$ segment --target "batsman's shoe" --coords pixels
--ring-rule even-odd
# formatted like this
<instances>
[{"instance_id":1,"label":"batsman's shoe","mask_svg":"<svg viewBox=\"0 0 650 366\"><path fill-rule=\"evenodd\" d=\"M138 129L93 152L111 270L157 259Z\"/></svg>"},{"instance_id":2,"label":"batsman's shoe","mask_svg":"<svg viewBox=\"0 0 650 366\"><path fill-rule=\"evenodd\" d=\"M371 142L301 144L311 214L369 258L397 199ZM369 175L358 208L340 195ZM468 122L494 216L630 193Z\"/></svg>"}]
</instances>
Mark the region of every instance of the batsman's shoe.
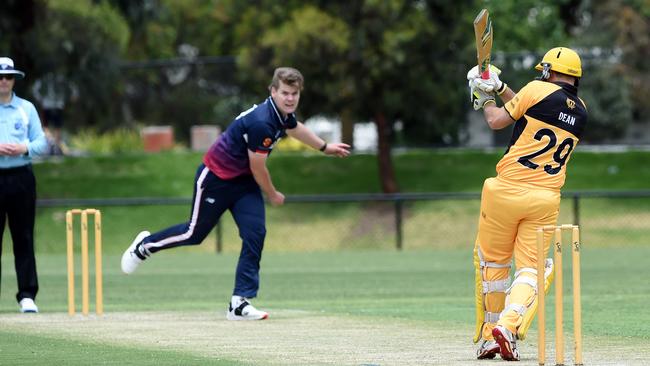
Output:
<instances>
[{"instance_id":1,"label":"batsman's shoe","mask_svg":"<svg viewBox=\"0 0 650 366\"><path fill-rule=\"evenodd\" d=\"M500 353L500 347L498 343L494 340L484 340L481 345L477 351L477 359L493 359L496 355Z\"/></svg>"},{"instance_id":2,"label":"batsman's shoe","mask_svg":"<svg viewBox=\"0 0 650 366\"><path fill-rule=\"evenodd\" d=\"M268 318L268 313L257 309L253 305L252 306L246 298L237 306L233 307L232 303L229 304L229 310L227 313L227 320L263 320Z\"/></svg>"},{"instance_id":3,"label":"batsman's shoe","mask_svg":"<svg viewBox=\"0 0 650 366\"><path fill-rule=\"evenodd\" d=\"M124 253L121 259L121 267L122 271L126 274L130 274L134 272L141 263L146 259L148 255L142 253L140 246L143 239L150 235L150 232L146 231L141 231L136 237L132 243L127 249Z\"/></svg>"},{"instance_id":4,"label":"batsman's shoe","mask_svg":"<svg viewBox=\"0 0 650 366\"><path fill-rule=\"evenodd\" d=\"M38 308L33 299L29 298L24 298L19 301L20 308L20 312L25 313L38 313Z\"/></svg>"},{"instance_id":5,"label":"batsman's shoe","mask_svg":"<svg viewBox=\"0 0 650 366\"><path fill-rule=\"evenodd\" d=\"M516 343L514 335L507 329L501 325L497 325L492 331L492 335L493 335L500 348L500 353L503 360L510 361L519 361L519 354L516 347Z\"/></svg>"}]
</instances>

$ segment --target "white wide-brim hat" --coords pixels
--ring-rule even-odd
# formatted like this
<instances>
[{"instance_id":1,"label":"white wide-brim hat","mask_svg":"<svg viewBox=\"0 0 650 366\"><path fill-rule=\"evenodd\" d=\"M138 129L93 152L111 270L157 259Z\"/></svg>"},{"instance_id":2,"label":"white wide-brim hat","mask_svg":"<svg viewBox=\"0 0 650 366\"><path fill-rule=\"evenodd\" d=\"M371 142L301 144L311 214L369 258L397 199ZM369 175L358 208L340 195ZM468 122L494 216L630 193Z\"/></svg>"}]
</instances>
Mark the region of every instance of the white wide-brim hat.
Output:
<instances>
[{"instance_id":1,"label":"white wide-brim hat","mask_svg":"<svg viewBox=\"0 0 650 366\"><path fill-rule=\"evenodd\" d=\"M8 57L0 57L0 74L12 74L16 75L16 77L20 79L24 78L25 74L25 73L21 71L14 68L14 63L12 59Z\"/></svg>"}]
</instances>

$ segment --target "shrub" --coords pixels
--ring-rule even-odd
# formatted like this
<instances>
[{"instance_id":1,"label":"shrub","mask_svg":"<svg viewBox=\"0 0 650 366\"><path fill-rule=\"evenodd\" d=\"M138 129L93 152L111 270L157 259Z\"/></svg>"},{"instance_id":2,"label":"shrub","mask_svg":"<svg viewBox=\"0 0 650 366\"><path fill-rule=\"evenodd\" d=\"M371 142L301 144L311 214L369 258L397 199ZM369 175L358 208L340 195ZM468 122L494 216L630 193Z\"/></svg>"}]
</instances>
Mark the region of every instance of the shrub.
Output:
<instances>
[{"instance_id":1,"label":"shrub","mask_svg":"<svg viewBox=\"0 0 650 366\"><path fill-rule=\"evenodd\" d=\"M81 153L100 154L111 154L124 153L143 152L143 143L141 138L139 132L133 130L122 128L117 129L101 133L91 129L83 130L70 138L70 147L73 151L77 151Z\"/></svg>"}]
</instances>

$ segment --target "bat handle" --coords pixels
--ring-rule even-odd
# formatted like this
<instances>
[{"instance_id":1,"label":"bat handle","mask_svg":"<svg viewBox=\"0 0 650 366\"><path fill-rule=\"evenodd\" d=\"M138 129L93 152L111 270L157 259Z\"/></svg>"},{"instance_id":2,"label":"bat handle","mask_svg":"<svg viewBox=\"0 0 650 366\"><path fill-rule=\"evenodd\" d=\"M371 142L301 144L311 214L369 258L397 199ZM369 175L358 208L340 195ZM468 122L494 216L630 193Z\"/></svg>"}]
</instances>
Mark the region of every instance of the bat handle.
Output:
<instances>
[{"instance_id":1,"label":"bat handle","mask_svg":"<svg viewBox=\"0 0 650 366\"><path fill-rule=\"evenodd\" d=\"M489 68L487 69L482 73L481 74L481 78L485 80L489 79L490 77L489 72Z\"/></svg>"}]
</instances>

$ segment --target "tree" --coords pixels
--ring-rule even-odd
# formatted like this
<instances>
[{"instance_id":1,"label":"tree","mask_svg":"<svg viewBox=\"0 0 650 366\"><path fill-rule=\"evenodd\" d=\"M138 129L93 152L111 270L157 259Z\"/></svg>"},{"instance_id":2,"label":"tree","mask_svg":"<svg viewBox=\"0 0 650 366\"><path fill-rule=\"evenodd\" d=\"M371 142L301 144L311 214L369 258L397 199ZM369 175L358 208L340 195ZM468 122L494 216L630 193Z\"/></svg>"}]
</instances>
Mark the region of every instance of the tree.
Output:
<instances>
[{"instance_id":1,"label":"tree","mask_svg":"<svg viewBox=\"0 0 650 366\"><path fill-rule=\"evenodd\" d=\"M597 104L614 103L619 114L626 105L632 109L623 115L615 114L608 110L598 116L606 126L606 120L612 120L615 115L617 120L629 118L624 125L629 124L630 120L649 123L650 107L648 103L650 96L650 65L646 57L650 54L650 4L646 1L631 0L619 1L610 0L598 2L587 1L583 10L586 14L584 23L578 35L582 45L590 49L602 51L614 51L610 53L604 52L594 55L592 63L600 69L606 70L600 78L608 80L600 85L607 89L615 88L612 93L617 94L621 87L628 89L620 97L629 97L629 101L622 98L603 100L597 97L603 90L596 91L591 104ZM625 80L626 85L622 86L619 79ZM613 63L606 57L616 58Z\"/></svg>"},{"instance_id":2,"label":"tree","mask_svg":"<svg viewBox=\"0 0 650 366\"><path fill-rule=\"evenodd\" d=\"M28 42L26 35L32 30L36 22L35 21L43 11L43 5L33 0L8 0L3 3L2 12L0 12L0 31L2 35L0 38L0 49L3 55L11 57L14 61L17 67L28 72L31 79L31 71L34 70L33 61L24 45ZM23 83L16 83L16 91L24 95L28 87Z\"/></svg>"},{"instance_id":3,"label":"tree","mask_svg":"<svg viewBox=\"0 0 650 366\"><path fill-rule=\"evenodd\" d=\"M181 140L189 137L190 126L199 123L212 123L216 121L223 125L229 122L235 112L240 111L243 104L240 91L235 82L235 73L232 57L218 57L228 54L233 32L233 21L232 12L239 4L233 1L209 1L189 0L185 1L161 0L154 2L137 2L113 0L126 17L133 30L133 35L127 51L129 62L123 64L123 71L128 77L128 89L123 102L129 118L146 124L161 123L173 125Z\"/></svg>"},{"instance_id":4,"label":"tree","mask_svg":"<svg viewBox=\"0 0 650 366\"><path fill-rule=\"evenodd\" d=\"M378 161L384 192L394 192L399 189L391 161L391 149L398 140L395 125L403 126L398 138L410 146L455 146L463 144L462 133L469 105L464 73L475 63L474 35L470 24L481 7L490 8L495 31L494 62L503 69L503 77L516 91L537 74L533 67L548 48L561 45L577 48L585 54L584 96L592 113L592 132L587 137L596 141L606 135L601 132L622 134L630 121L644 120L650 111L645 102L650 96L650 67L645 59L650 50L649 7L645 0L559 0L511 0L489 1L465 0L362 0L340 1L310 0L155 0L139 1L117 0L6 0L0 17L1 47L29 72L27 83L52 70L64 75L77 87L82 98L68 109L70 126L92 125L104 128L137 122L174 124L182 134L196 121L228 123L234 112L268 94L265 88L274 66L294 65L306 75L307 89L300 111L307 116L319 113L342 118L344 142L350 142L355 121L374 121L379 135ZM596 50L612 50L613 59L603 63L591 57ZM616 112L616 121L609 117Z\"/></svg>"},{"instance_id":5,"label":"tree","mask_svg":"<svg viewBox=\"0 0 650 366\"><path fill-rule=\"evenodd\" d=\"M374 121L378 132L378 161L383 192L390 193L399 191L391 158L391 148L394 138L394 123L401 120L409 137L416 141L436 141L442 144L458 143L457 124L462 115L461 104L465 97L465 89L442 87L451 81L455 82L461 70L456 60L469 55L469 49L463 47L468 41L472 29L462 30L453 24L458 13L468 14L463 6L470 2L459 1L450 6L438 6L433 2L389 0L385 1L318 2L299 6L286 17L274 13L272 8L262 16L250 11L243 16L238 31L244 45L240 50L243 68L257 83L267 79L272 67L285 63L296 65L310 76L309 82L323 90L315 96L318 108L330 114L340 113L350 119ZM312 110L310 105L306 105L306 110ZM459 53L451 52L465 49Z\"/></svg>"},{"instance_id":6,"label":"tree","mask_svg":"<svg viewBox=\"0 0 650 366\"><path fill-rule=\"evenodd\" d=\"M129 36L129 29L123 18L109 5L105 3L95 5L90 1L52 0L45 3L46 7L40 10L44 13L38 18L47 20L36 23L24 36L24 42L30 46L25 49L33 66L32 81L47 73L63 75L81 97L74 105L68 107L66 112L67 120L66 124L73 126L88 125L99 125L111 120L106 116L115 116L116 112L113 102L120 93L120 83L119 64Z\"/></svg>"}]
</instances>

